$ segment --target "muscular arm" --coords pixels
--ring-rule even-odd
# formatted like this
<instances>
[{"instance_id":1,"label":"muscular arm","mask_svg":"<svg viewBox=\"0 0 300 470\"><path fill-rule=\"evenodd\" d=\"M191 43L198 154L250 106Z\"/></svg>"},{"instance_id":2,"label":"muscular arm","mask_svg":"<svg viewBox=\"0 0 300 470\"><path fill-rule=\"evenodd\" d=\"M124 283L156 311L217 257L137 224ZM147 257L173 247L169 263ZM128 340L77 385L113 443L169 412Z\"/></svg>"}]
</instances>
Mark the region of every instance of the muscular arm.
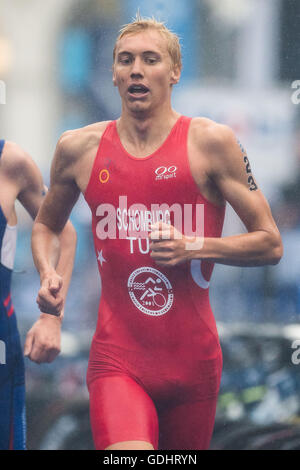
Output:
<instances>
[{"instance_id":1,"label":"muscular arm","mask_svg":"<svg viewBox=\"0 0 300 470\"><path fill-rule=\"evenodd\" d=\"M37 300L41 313L40 317L27 334L24 352L31 360L38 363L47 362L52 362L60 351L61 323L63 316L63 307L72 274L76 243L76 234L72 225L67 221L70 211L67 204L67 198L60 199L56 204L58 214L57 219L52 220L51 215L55 216L55 211L51 212L56 191L56 172L61 158L59 145L57 146L55 162L52 167L51 186L35 220L32 236L32 242L34 261L40 271L41 285ZM63 211L66 217L62 217Z\"/></svg>"},{"instance_id":2,"label":"muscular arm","mask_svg":"<svg viewBox=\"0 0 300 470\"><path fill-rule=\"evenodd\" d=\"M34 261L41 278L41 289L39 293L39 303L40 309L58 316L62 308L62 303L69 285L73 265L74 251L67 238L64 234L68 229L68 225L67 221L71 211L79 196L79 190L73 177L73 161L68 152L69 133L62 137L58 143L54 157L51 170L51 181L50 188L41 207L34 224L32 235L32 249ZM55 277L56 273L63 277L63 282L59 285L54 285L54 296L50 296L48 290L49 285ZM61 255L57 265L57 249L58 245Z\"/></svg>"},{"instance_id":3,"label":"muscular arm","mask_svg":"<svg viewBox=\"0 0 300 470\"><path fill-rule=\"evenodd\" d=\"M159 265L175 265L191 259L204 259L217 263L238 266L259 266L278 263L282 255L282 244L280 235L272 216L270 208L265 198L255 182L246 153L238 143L232 131L226 126L213 124L205 131L205 139L198 143L199 152L203 153L208 160L208 176L224 199L231 205L246 227L248 233L219 238L204 238L204 240L195 240L194 249L186 249L187 244L191 241L184 237L180 240L174 240L171 247L170 242L157 241L152 243L150 247L153 251L151 255ZM159 238L162 228L151 233L153 238ZM167 252L167 243L170 244Z\"/></svg>"},{"instance_id":4,"label":"muscular arm","mask_svg":"<svg viewBox=\"0 0 300 470\"><path fill-rule=\"evenodd\" d=\"M211 177L226 201L231 205L244 224L248 233L220 238L205 238L203 249L195 256L201 258L201 251L203 251L203 258L219 263L240 266L257 266L278 263L282 255L282 245L280 235L271 213L270 208L264 196L254 180L246 153L237 141L232 131L227 126L218 126L219 135L211 146Z\"/></svg>"},{"instance_id":5,"label":"muscular arm","mask_svg":"<svg viewBox=\"0 0 300 470\"><path fill-rule=\"evenodd\" d=\"M5 193L3 197L4 208L8 219L13 209L15 200L17 198L33 219L35 219L42 204L47 190L43 183L42 176L37 166L30 156L21 148L16 144L12 142L6 142L4 150L4 155L2 159L2 175L5 185ZM75 250L76 240L76 233L71 223L67 222L66 226L61 232L60 239L60 243L66 250L61 250L62 254L61 257L58 248L58 239L53 244L52 262L58 265L59 272L63 273L68 265L72 268Z\"/></svg>"},{"instance_id":6,"label":"muscular arm","mask_svg":"<svg viewBox=\"0 0 300 470\"><path fill-rule=\"evenodd\" d=\"M18 186L18 191L17 198L34 220L37 216L38 212L44 200L47 189L43 183L41 174L35 163L27 153L14 144L10 144L14 147L11 149L14 154L14 174L16 182ZM76 245L76 232L69 220L57 239L52 240L51 261L57 267L57 271L62 277L64 281L63 286L62 297L65 298L67 293L68 288L72 272ZM61 245L61 251L58 249Z\"/></svg>"},{"instance_id":7,"label":"muscular arm","mask_svg":"<svg viewBox=\"0 0 300 470\"><path fill-rule=\"evenodd\" d=\"M40 309L57 316L60 315L62 306L61 301L62 295L67 286L65 282L59 284L55 298L49 294L49 278L53 279L63 270L60 262L56 267L56 248L71 211L79 196L80 192L84 192L90 176L91 169L99 143L99 139L107 124L103 122L90 125L80 129L65 132L58 141L51 168L51 179L50 188L36 219L33 230L32 241L32 250L35 263L41 278L42 286L38 298ZM61 259L63 255L67 266L69 261L69 247L60 243Z\"/></svg>"},{"instance_id":8,"label":"muscular arm","mask_svg":"<svg viewBox=\"0 0 300 470\"><path fill-rule=\"evenodd\" d=\"M16 144L11 142L6 142L5 149L5 153L3 157L1 172L2 180L5 184L5 193L2 198L7 218L13 217L15 200L18 199L33 219L35 219L46 194L47 188L44 187L41 174L37 166L28 154ZM60 333L61 319L41 312L40 318L34 324L27 335L24 350L24 354L34 361L39 363L44 362L50 362L56 357L60 350ZM75 251L76 239L76 234L72 225L69 221L60 235L60 244L65 247L60 257L57 242L54 247L53 258L64 280L64 287L63 298L65 298L71 275Z\"/></svg>"}]
</instances>

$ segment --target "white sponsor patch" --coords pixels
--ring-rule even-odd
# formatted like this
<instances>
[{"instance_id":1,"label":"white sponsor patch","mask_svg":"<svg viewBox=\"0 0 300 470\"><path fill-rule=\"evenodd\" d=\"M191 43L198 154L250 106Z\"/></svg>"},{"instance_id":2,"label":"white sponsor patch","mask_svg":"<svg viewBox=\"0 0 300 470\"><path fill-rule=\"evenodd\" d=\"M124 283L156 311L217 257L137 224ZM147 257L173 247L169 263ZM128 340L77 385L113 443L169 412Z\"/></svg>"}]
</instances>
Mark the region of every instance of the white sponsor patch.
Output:
<instances>
[{"instance_id":1,"label":"white sponsor patch","mask_svg":"<svg viewBox=\"0 0 300 470\"><path fill-rule=\"evenodd\" d=\"M6 228L3 238L2 242L1 255L1 264L7 268L12 270L14 266L14 262L16 250L17 234L17 227L15 226L11 226L7 225Z\"/></svg>"},{"instance_id":2,"label":"white sponsor patch","mask_svg":"<svg viewBox=\"0 0 300 470\"><path fill-rule=\"evenodd\" d=\"M177 167L174 165L169 166L168 168L164 166L158 167L155 171L156 177L156 181L161 180L166 180L172 178L176 178Z\"/></svg>"}]
</instances>

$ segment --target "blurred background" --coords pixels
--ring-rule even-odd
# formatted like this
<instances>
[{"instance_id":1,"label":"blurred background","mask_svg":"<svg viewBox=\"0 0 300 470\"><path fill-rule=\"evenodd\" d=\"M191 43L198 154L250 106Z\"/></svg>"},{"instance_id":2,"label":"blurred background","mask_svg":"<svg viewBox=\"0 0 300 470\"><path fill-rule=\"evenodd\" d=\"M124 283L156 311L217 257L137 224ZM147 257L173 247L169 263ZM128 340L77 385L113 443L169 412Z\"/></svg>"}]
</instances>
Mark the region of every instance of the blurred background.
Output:
<instances>
[{"instance_id":1,"label":"blurred background","mask_svg":"<svg viewBox=\"0 0 300 470\"><path fill-rule=\"evenodd\" d=\"M247 151L253 172L269 202L283 238L285 253L280 265L266 268L241 268L216 265L211 286L211 303L216 317L224 354L224 369L212 448L299 448L300 386L297 348L300 344L300 258L298 246L300 235L300 1L293 0L114 0L0 0L0 137L15 141L32 155L48 184L50 166L56 143L61 132L97 121L118 118L120 111L120 102L111 78L112 50L120 27L131 20L139 9L141 14L162 20L182 38L183 72L180 84L174 89L173 107L188 116L204 116L231 126ZM92 449L88 412L88 397L85 381L89 347L95 326L100 292L99 276L91 237L89 209L81 197L71 215L78 234L78 244L75 267L66 307L62 354L53 364L38 366L26 361L28 437L28 449ZM18 206L19 229L17 254L13 284L13 294L22 340L38 315L35 302L39 281L33 265L30 249L31 220ZM223 235L238 233L245 230L229 206Z\"/></svg>"}]
</instances>

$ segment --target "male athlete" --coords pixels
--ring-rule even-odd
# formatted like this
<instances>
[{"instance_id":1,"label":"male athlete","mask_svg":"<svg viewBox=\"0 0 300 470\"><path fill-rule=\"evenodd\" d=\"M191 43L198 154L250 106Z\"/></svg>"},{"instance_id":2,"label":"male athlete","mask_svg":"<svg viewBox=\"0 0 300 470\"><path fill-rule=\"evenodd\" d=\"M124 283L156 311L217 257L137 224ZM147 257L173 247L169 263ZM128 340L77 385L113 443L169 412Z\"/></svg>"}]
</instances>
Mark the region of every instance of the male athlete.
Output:
<instances>
[{"instance_id":1,"label":"male athlete","mask_svg":"<svg viewBox=\"0 0 300 470\"><path fill-rule=\"evenodd\" d=\"M21 347L15 314L10 292L11 277L16 247L17 231L17 221L14 202L18 199L31 216L35 218L44 196L45 191L40 172L31 158L15 143L0 140L0 336L1 344L0 383L0 450L8 449L21 450L26 448L25 435L25 398L23 353ZM60 351L60 326L61 318L45 314L41 314L39 319L33 326L27 336L25 353L30 359L39 363L52 361ZM71 275L76 241L75 231L69 222L61 234L61 245L63 252L56 270L63 276L65 284L59 293L61 304L65 296ZM50 282L46 285L46 289L58 296L59 284L59 279L52 277Z\"/></svg>"},{"instance_id":2,"label":"male athlete","mask_svg":"<svg viewBox=\"0 0 300 470\"><path fill-rule=\"evenodd\" d=\"M180 80L181 56L178 38L159 22L138 18L123 28L114 48L113 82L118 88L122 103L121 117L117 121L97 123L63 134L58 143L52 166L51 186L36 221L33 232L33 252L36 265L42 278L52 270L49 261L51 240L61 232L81 191L92 211L92 227L102 286L98 323L91 348L87 379L90 396L90 413L95 449L208 449L212 434L222 367L222 358L215 321L210 307L208 289L214 262L242 266L254 266L279 263L282 253L281 239L267 203L252 175L247 157L230 129L204 118L191 119L180 115L170 107L172 87ZM226 200L230 203L246 226L248 233L220 239ZM55 299L45 292L40 297L44 309L59 314L60 308ZM204 226L195 233L196 215L189 210L197 206L200 223L204 209ZM180 228L181 215L185 221Z\"/></svg>"}]
</instances>

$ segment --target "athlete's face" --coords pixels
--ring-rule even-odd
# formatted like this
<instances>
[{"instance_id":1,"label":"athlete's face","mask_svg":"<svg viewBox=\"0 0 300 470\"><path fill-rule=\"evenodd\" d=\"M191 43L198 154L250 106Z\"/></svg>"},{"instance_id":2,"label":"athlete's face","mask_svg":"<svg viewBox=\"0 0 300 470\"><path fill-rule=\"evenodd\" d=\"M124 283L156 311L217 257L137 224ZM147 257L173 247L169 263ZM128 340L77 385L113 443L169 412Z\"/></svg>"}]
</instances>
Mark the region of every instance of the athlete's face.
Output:
<instances>
[{"instance_id":1,"label":"athlete's face","mask_svg":"<svg viewBox=\"0 0 300 470\"><path fill-rule=\"evenodd\" d=\"M181 71L173 66L171 58L167 49L167 43L165 38L158 31L150 29L144 32L126 35L121 39L117 43L115 60L113 70L113 79L114 85L118 87L123 105L133 112L142 112L170 101L172 85L176 84L179 80Z\"/></svg>"}]
</instances>

